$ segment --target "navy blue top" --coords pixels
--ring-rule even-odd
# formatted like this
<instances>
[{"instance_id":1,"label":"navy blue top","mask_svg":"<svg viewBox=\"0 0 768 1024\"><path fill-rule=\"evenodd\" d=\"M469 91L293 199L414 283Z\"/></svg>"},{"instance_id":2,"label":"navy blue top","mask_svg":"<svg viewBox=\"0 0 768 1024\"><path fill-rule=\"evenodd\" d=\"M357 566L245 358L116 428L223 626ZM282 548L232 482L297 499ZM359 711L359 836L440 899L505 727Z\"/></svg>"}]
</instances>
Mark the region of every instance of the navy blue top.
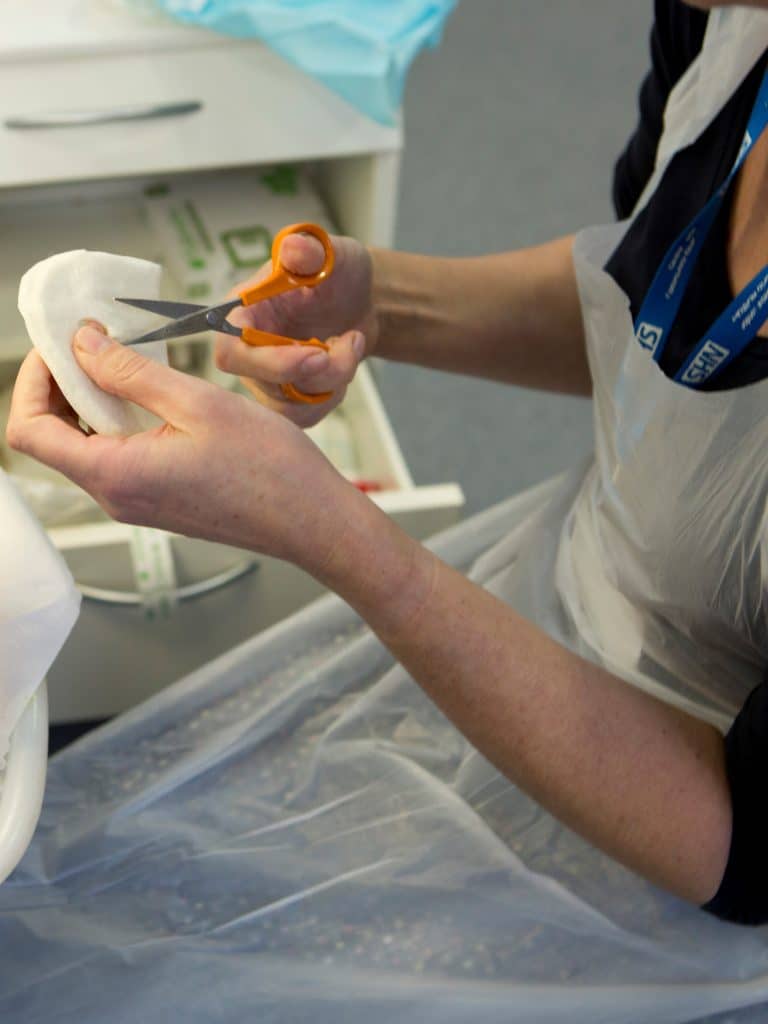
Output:
<instances>
[{"instance_id":1,"label":"navy blue top","mask_svg":"<svg viewBox=\"0 0 768 1024\"><path fill-rule=\"evenodd\" d=\"M628 295L634 320L657 270L671 244L700 211L729 174L738 153L766 66L765 55L750 72L746 80L700 137L672 159L654 195L635 218L627 234L605 267ZM701 47L707 14L686 6L679 0L657 2L657 20L652 37L653 68L642 87L640 103L641 117L639 127L617 165L614 178L614 201L619 217L629 216L652 170L664 107L670 90ZM661 358L660 368L672 378L688 355L734 298L729 283L726 252L733 186L709 234ZM702 390L730 389L768 377L768 339L757 338L726 368L702 386Z\"/></svg>"}]
</instances>

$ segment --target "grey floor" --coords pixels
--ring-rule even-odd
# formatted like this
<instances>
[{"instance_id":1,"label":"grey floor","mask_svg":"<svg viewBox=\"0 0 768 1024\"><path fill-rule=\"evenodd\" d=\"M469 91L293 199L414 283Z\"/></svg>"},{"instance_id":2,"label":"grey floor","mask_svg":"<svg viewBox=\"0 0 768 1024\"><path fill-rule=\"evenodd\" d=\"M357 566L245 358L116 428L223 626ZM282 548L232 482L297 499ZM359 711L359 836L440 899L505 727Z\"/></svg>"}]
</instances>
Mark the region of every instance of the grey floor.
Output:
<instances>
[{"instance_id":1,"label":"grey floor","mask_svg":"<svg viewBox=\"0 0 768 1024\"><path fill-rule=\"evenodd\" d=\"M476 254L533 244L611 218L610 185L612 166L636 121L636 93L647 66L653 0L462 0L449 22L440 49L421 54L411 71L405 99L406 135L397 244L405 250L447 255ZM377 380L417 483L460 482L467 496L467 512L478 510L577 461L591 449L591 413L589 401L533 392L392 364L378 364Z\"/></svg>"}]
</instances>

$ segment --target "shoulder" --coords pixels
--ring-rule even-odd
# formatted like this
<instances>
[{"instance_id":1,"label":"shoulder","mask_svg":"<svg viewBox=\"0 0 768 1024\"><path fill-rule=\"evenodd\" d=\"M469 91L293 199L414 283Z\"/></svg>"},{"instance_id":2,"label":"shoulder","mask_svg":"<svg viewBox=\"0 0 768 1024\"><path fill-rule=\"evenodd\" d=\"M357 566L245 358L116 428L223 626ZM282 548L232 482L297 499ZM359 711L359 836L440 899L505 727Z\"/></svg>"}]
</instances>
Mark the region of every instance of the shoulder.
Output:
<instances>
[{"instance_id":1,"label":"shoulder","mask_svg":"<svg viewBox=\"0 0 768 1024\"><path fill-rule=\"evenodd\" d=\"M691 64L701 50L709 15L707 11L691 7L680 0L655 0L654 9L654 25L652 31L651 54L653 66L668 89L667 94Z\"/></svg>"},{"instance_id":2,"label":"shoulder","mask_svg":"<svg viewBox=\"0 0 768 1024\"><path fill-rule=\"evenodd\" d=\"M652 173L659 141L662 133L665 107L672 89L696 58L702 48L709 12L690 7L681 0L654 0L654 19L650 41L651 66L641 87L639 97L639 118L636 128L614 170L613 197L616 213L622 219L630 214Z\"/></svg>"}]
</instances>

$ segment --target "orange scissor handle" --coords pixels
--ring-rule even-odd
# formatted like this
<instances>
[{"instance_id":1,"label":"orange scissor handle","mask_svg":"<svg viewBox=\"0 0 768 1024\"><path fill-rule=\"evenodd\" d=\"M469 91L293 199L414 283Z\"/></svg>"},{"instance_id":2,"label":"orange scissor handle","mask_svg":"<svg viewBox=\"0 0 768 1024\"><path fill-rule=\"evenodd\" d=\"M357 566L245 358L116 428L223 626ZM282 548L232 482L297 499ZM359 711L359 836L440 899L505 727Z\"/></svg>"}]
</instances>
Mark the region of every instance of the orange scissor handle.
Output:
<instances>
[{"instance_id":1,"label":"orange scissor handle","mask_svg":"<svg viewBox=\"0 0 768 1024\"><path fill-rule=\"evenodd\" d=\"M314 287L330 275L334 266L334 252L330 237L324 229L314 223L298 223L284 228L275 236L272 247L272 270L268 277L241 291L238 295L245 307L280 294L302 287ZM280 250L285 239L289 234L307 234L317 239L322 245L324 252L324 263L318 272L310 275L298 275L287 270L280 260Z\"/></svg>"},{"instance_id":2,"label":"orange scissor handle","mask_svg":"<svg viewBox=\"0 0 768 1024\"><path fill-rule=\"evenodd\" d=\"M310 339L301 341L247 327L243 327L241 337L246 344L257 347L280 346L293 346L298 345L318 348L328 352L329 348L328 344L318 339ZM290 383L280 385L283 396L292 401L307 404L321 404L332 397L333 392L313 393L302 392Z\"/></svg>"},{"instance_id":3,"label":"orange scissor handle","mask_svg":"<svg viewBox=\"0 0 768 1024\"><path fill-rule=\"evenodd\" d=\"M238 293L244 306L248 306L280 294L302 287L314 287L328 277L333 270L335 257L330 237L324 229L313 223L303 222L284 227L275 237L272 246L272 270L268 277ZM280 252L283 242L289 234L309 234L320 242L324 251L324 262L319 271L310 275L298 275L287 270L280 260ZM300 345L317 347L329 352L329 345L317 339L296 340L247 327L242 330L242 340L252 346L271 346ZM292 383L280 385L283 395L291 401L309 404L320 404L332 397L332 392L313 394L300 391Z\"/></svg>"}]
</instances>

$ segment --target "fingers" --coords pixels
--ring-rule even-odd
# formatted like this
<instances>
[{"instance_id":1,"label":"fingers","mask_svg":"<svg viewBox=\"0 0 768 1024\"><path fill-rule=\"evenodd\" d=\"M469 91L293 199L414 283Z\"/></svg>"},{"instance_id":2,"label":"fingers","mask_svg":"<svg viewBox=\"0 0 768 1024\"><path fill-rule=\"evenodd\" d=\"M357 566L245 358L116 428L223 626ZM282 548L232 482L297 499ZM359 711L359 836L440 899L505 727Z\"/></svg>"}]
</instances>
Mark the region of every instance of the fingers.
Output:
<instances>
[{"instance_id":1,"label":"fingers","mask_svg":"<svg viewBox=\"0 0 768 1024\"><path fill-rule=\"evenodd\" d=\"M9 432L13 420L28 420L54 411L52 405L58 398L53 392L54 382L49 370L37 351L33 349L25 358L18 373L12 399L9 420Z\"/></svg>"},{"instance_id":2,"label":"fingers","mask_svg":"<svg viewBox=\"0 0 768 1024\"><path fill-rule=\"evenodd\" d=\"M331 355L318 348L296 346L276 346L262 347L250 346L233 336L219 335L216 340L216 364L222 371L275 384L299 378L308 379L318 372L326 372L331 363Z\"/></svg>"},{"instance_id":3,"label":"fingers","mask_svg":"<svg viewBox=\"0 0 768 1024\"><path fill-rule=\"evenodd\" d=\"M280 250L280 261L287 270L299 276L309 276L318 273L324 265L325 255L323 247L319 240L310 235L293 234L286 237L282 243Z\"/></svg>"},{"instance_id":4,"label":"fingers","mask_svg":"<svg viewBox=\"0 0 768 1024\"><path fill-rule=\"evenodd\" d=\"M337 387L326 401L319 403L302 403L286 398L278 385L256 382L249 378L241 377L241 382L261 406L281 415L303 430L315 425L344 400L347 385Z\"/></svg>"},{"instance_id":5,"label":"fingers","mask_svg":"<svg viewBox=\"0 0 768 1024\"><path fill-rule=\"evenodd\" d=\"M61 395L46 366L36 351L32 351L26 358L17 376L6 433L6 439L11 448L22 452L63 473L79 484L85 477L94 457L100 455L103 447L117 443L115 438L88 437L77 427L77 418Z\"/></svg>"},{"instance_id":6,"label":"fingers","mask_svg":"<svg viewBox=\"0 0 768 1024\"><path fill-rule=\"evenodd\" d=\"M80 366L102 390L135 403L174 425L184 426L198 417L200 404L205 398L208 388L203 382L163 365L113 341L91 325L80 329L76 335L73 350Z\"/></svg>"},{"instance_id":7,"label":"fingers","mask_svg":"<svg viewBox=\"0 0 768 1024\"><path fill-rule=\"evenodd\" d=\"M293 234L286 237L280 248L281 261L287 270L299 276L310 276L319 272L325 262L325 254L322 244L315 238L309 235ZM235 297L243 291L267 278L272 273L272 262L268 259L253 276L238 284L229 293L229 297ZM250 322L248 315L243 316L243 311L235 310L230 318L234 324L240 322L244 324Z\"/></svg>"},{"instance_id":8,"label":"fingers","mask_svg":"<svg viewBox=\"0 0 768 1024\"><path fill-rule=\"evenodd\" d=\"M292 383L300 390L314 394L346 388L353 377L365 352L365 340L361 332L351 331L339 337L328 339L329 351L326 353L319 349L305 346L249 346L235 337L222 336L216 340L216 363L221 370L252 380L258 385L276 385Z\"/></svg>"}]
</instances>

